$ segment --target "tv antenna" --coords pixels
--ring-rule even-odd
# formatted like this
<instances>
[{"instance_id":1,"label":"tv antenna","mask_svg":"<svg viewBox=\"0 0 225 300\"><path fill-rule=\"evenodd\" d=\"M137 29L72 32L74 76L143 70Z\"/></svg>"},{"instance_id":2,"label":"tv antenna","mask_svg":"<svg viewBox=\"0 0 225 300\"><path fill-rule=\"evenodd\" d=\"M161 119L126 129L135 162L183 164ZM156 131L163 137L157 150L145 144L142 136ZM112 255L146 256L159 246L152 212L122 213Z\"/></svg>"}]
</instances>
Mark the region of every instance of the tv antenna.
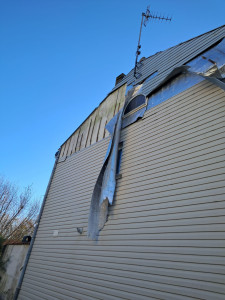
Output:
<instances>
[{"instance_id":1,"label":"tv antenna","mask_svg":"<svg viewBox=\"0 0 225 300\"><path fill-rule=\"evenodd\" d=\"M141 47L140 42L142 29L143 23L146 28L148 22L150 18L153 19L157 19L163 21L170 21L173 19L171 18L166 17L162 16L159 16L150 12L150 6L148 6L146 10L146 13L142 13L142 17L140 29L138 44L136 53L136 57L134 71L134 77L137 79L141 77L141 74L137 72L138 66L138 57L141 53L140 49Z\"/></svg>"}]
</instances>

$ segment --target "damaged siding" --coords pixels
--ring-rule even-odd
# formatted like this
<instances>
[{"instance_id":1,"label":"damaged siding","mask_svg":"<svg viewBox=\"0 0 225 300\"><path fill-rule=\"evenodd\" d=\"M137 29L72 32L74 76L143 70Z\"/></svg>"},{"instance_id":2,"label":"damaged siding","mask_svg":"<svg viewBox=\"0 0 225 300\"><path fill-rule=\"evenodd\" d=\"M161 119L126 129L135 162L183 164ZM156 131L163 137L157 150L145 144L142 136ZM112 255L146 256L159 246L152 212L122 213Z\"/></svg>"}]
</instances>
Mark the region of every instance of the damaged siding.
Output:
<instances>
[{"instance_id":1,"label":"damaged siding","mask_svg":"<svg viewBox=\"0 0 225 300\"><path fill-rule=\"evenodd\" d=\"M142 64L142 67L137 70L143 75L135 83L141 83L145 79L151 74L157 71L158 75L148 81L143 90L143 93L148 94L158 85L158 82L162 81L174 68L186 63L201 53L205 51L216 43L225 36L225 26L220 27L185 42L155 54L145 59ZM114 91L125 83L130 84L134 81L133 70L131 70L121 82L114 87L112 91Z\"/></svg>"},{"instance_id":2,"label":"damaged siding","mask_svg":"<svg viewBox=\"0 0 225 300\"><path fill-rule=\"evenodd\" d=\"M33 300L108 299L112 300L121 299L141 300L154 299L181 300L194 299L223 300L225 295L224 255L225 245L225 165L224 161L225 131L225 92L205 80L183 92L147 111L142 119L122 130L123 152L120 172L122 176L117 183L115 202L109 209L109 217L97 243L88 239L86 235L90 201L94 185L100 170L108 145L109 137L69 157L57 165L37 235L19 296L20 300ZM77 232L76 227L81 227L85 230L81 235ZM59 235L53 238L53 230L59 230Z\"/></svg>"},{"instance_id":3,"label":"damaged siding","mask_svg":"<svg viewBox=\"0 0 225 300\"><path fill-rule=\"evenodd\" d=\"M83 123L69 138L62 146L61 155L60 153L60 158L69 156L74 153L79 151L99 141L108 136L108 132L105 129L105 125L118 113L119 109L123 106L125 98L125 93L126 85L123 85L115 91L108 96L92 113Z\"/></svg>"},{"instance_id":4,"label":"damaged siding","mask_svg":"<svg viewBox=\"0 0 225 300\"><path fill-rule=\"evenodd\" d=\"M143 84L142 93L146 95L150 94L157 86L162 81L170 74L173 69L186 63L202 53L220 41L225 35L225 25L218 28L161 52L155 54L142 61L141 67L137 70L143 75L139 79L135 81L135 84L141 84L151 74L157 72L156 76L147 81ZM123 107L125 96L126 85L129 85L134 82L133 69L112 89L112 91L106 98L68 139L61 147L60 159L63 159L68 156L99 141L108 136L108 133L105 128L106 123Z\"/></svg>"}]
</instances>

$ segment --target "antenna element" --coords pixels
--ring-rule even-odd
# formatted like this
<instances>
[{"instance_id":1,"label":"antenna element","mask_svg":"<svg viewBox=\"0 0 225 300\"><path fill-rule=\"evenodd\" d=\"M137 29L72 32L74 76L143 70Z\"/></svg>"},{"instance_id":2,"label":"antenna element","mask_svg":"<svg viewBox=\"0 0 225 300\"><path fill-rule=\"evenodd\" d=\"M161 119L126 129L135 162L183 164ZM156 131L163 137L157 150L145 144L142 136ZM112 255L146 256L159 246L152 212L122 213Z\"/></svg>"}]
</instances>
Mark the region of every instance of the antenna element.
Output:
<instances>
[{"instance_id":1,"label":"antenna element","mask_svg":"<svg viewBox=\"0 0 225 300\"><path fill-rule=\"evenodd\" d=\"M152 19L156 19L164 21L170 21L173 19L171 18L170 18L162 16L158 16L155 14L150 13L150 6L148 6L146 10L146 13L142 13L142 17L140 29L139 36L138 44L136 53L136 57L134 71L134 77L137 79L141 77L141 73L139 73L137 72L138 66L138 57L141 53L140 49L141 47L140 43L142 28L143 23L146 28L148 22L150 18Z\"/></svg>"}]
</instances>

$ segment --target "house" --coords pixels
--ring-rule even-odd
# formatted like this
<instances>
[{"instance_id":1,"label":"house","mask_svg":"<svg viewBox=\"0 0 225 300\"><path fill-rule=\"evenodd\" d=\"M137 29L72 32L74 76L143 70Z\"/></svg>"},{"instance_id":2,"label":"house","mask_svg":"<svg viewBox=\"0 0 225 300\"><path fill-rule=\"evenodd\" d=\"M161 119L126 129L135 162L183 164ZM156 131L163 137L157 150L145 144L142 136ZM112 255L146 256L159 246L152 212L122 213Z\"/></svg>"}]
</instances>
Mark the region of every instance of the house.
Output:
<instances>
[{"instance_id":1,"label":"house","mask_svg":"<svg viewBox=\"0 0 225 300\"><path fill-rule=\"evenodd\" d=\"M225 97L225 25L178 45L141 60L138 67L139 77L135 80L132 69L126 76L122 75L117 78L117 84L97 108L64 143L57 154L55 163L41 211L41 217L26 260L24 271L19 283L15 299L24 300L40 300L101 299L105 300L126 299L134 300L159 299L174 300L197 299L220 300L225 299ZM108 187L112 187L111 196L115 191L113 203L108 208L108 196L104 196L96 224L94 204L102 197L102 190L109 192ZM112 165L115 182L109 173ZM101 212L105 214L101 220Z\"/></svg>"}]
</instances>

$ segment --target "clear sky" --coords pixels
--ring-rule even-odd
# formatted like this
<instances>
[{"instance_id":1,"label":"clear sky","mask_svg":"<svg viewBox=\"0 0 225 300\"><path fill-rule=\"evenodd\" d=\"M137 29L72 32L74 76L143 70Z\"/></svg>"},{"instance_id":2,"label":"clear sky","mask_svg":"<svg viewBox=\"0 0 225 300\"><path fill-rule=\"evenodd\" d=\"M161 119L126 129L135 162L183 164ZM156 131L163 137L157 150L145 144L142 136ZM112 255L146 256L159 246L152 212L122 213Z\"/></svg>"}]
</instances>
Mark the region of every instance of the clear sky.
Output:
<instances>
[{"instance_id":1,"label":"clear sky","mask_svg":"<svg viewBox=\"0 0 225 300\"><path fill-rule=\"evenodd\" d=\"M141 19L141 15L149 4L152 11L174 17L171 23L151 22L143 29L141 42L142 48L142 56L148 56L225 24L225 0L219 0L105 0L14 0L0 1L0 96L1 104L0 127L1 131L0 164L0 174L22 187L32 184L34 196L40 198L44 195L54 162L54 155L58 148L104 98L114 86L116 77L121 73L128 73L134 66L135 56Z\"/></svg>"}]
</instances>

